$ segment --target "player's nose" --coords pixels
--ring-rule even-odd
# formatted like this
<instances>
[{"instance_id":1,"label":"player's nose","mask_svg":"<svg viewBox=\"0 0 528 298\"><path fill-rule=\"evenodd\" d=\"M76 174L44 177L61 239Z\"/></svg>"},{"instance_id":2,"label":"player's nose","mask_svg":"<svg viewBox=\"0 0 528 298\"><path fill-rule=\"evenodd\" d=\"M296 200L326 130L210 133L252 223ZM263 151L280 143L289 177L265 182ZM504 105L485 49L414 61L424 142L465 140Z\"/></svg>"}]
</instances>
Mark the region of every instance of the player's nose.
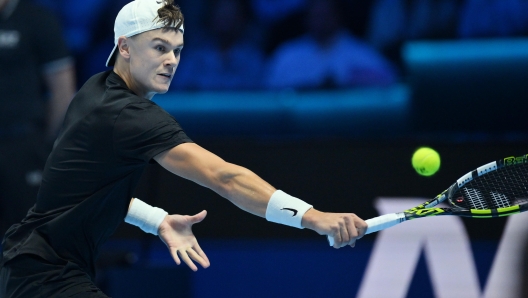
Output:
<instances>
[{"instance_id":1,"label":"player's nose","mask_svg":"<svg viewBox=\"0 0 528 298\"><path fill-rule=\"evenodd\" d=\"M174 67L178 64L179 60L179 55L178 55L171 51L172 52L168 53L168 56L165 62L165 65L168 66Z\"/></svg>"}]
</instances>

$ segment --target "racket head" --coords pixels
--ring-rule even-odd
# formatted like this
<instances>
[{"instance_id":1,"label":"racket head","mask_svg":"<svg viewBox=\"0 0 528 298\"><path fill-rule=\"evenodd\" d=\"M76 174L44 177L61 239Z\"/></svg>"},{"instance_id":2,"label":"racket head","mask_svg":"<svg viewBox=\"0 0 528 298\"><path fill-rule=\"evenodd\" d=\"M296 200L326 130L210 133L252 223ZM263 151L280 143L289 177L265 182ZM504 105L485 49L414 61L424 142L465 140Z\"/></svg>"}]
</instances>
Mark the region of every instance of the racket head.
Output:
<instances>
[{"instance_id":1,"label":"racket head","mask_svg":"<svg viewBox=\"0 0 528 298\"><path fill-rule=\"evenodd\" d=\"M451 206L452 213L456 215L478 218L501 217L519 213L528 210L528 155L524 155L517 157L509 157L486 164L474 170L459 178L447 191L447 203Z\"/></svg>"},{"instance_id":2,"label":"racket head","mask_svg":"<svg viewBox=\"0 0 528 298\"><path fill-rule=\"evenodd\" d=\"M441 215L454 215L477 218L486 218L508 216L528 210L528 154L518 157L509 157L486 164L472 171L461 177L447 189L434 198L403 212L384 215L368 220L370 222L366 233L373 233L412 219ZM440 208L435 206L445 201L451 208ZM328 236L329 244L333 246L333 238Z\"/></svg>"}]
</instances>

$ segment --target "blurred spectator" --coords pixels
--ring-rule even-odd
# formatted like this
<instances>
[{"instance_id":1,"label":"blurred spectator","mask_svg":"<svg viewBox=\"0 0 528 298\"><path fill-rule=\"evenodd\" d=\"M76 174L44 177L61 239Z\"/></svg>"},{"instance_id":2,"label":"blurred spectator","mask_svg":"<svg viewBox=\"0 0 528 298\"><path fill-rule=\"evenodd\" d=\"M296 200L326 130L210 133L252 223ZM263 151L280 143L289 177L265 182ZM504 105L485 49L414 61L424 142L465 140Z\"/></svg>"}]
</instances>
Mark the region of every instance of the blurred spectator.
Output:
<instances>
[{"instance_id":1,"label":"blurred spectator","mask_svg":"<svg viewBox=\"0 0 528 298\"><path fill-rule=\"evenodd\" d=\"M456 31L458 20L458 16L462 0L376 0L373 5L370 19L367 31L367 40L392 61L401 67L401 47L404 42L412 40L427 39L447 39L456 38Z\"/></svg>"},{"instance_id":2,"label":"blurred spectator","mask_svg":"<svg viewBox=\"0 0 528 298\"><path fill-rule=\"evenodd\" d=\"M62 21L64 33L70 49L74 53L82 53L88 48L92 39L92 28L96 25L94 21L102 10L104 10L106 4L104 0L77 1L61 0L33 0L35 3L52 9L55 13Z\"/></svg>"},{"instance_id":3,"label":"blurred spectator","mask_svg":"<svg viewBox=\"0 0 528 298\"><path fill-rule=\"evenodd\" d=\"M98 20L99 15L105 12L107 4L115 2L115 0L111 1L100 0L80 1L58 0L31 0L36 4L48 8L58 17L62 24L65 38L72 55L76 58L77 79L76 84L78 86L82 85L93 73L88 76L84 75L90 67L86 60L87 54L91 53L92 47L96 38L93 34L96 32L95 28L99 25ZM115 15L111 18L113 23ZM132 0L126 0L126 4ZM111 31L114 25L110 25Z\"/></svg>"},{"instance_id":4,"label":"blurred spectator","mask_svg":"<svg viewBox=\"0 0 528 298\"><path fill-rule=\"evenodd\" d=\"M346 10L340 6L344 4L338 0L309 0L303 19L307 33L300 37L280 45L274 53L269 65L269 76L267 81L269 88L285 88L310 89L363 86L386 85L396 82L396 75L393 68L387 60L374 49L364 42L352 35L344 26L342 22L343 18L342 13Z\"/></svg>"},{"instance_id":5,"label":"blurred spectator","mask_svg":"<svg viewBox=\"0 0 528 298\"><path fill-rule=\"evenodd\" d=\"M267 34L264 49L267 55L272 53L280 44L303 35L306 31L304 24L304 13L309 2L308 0L252 0L254 10L257 17L256 18L260 26L264 27ZM342 21L342 25L357 37L364 39L372 3L371 1L364 1L346 0L346 11L342 11L341 14L346 16Z\"/></svg>"},{"instance_id":6,"label":"blurred spectator","mask_svg":"<svg viewBox=\"0 0 528 298\"><path fill-rule=\"evenodd\" d=\"M251 22L251 8L248 2L243 0L213 0L209 6L211 10L207 15L205 35L200 44L191 44L186 41L186 46L182 52L181 61L173 84L176 88L190 90L214 90L251 89L262 88L262 74L264 63L264 55L259 45L260 41Z\"/></svg>"},{"instance_id":7,"label":"blurred spectator","mask_svg":"<svg viewBox=\"0 0 528 298\"><path fill-rule=\"evenodd\" d=\"M40 184L41 172L53 141L62 123L63 117L75 90L75 74L73 60L70 56L59 23L50 12L23 0L0 0L0 101L2 105L0 112L0 232L1 238L10 225L21 220L36 200L38 188Z\"/></svg>"},{"instance_id":8,"label":"blurred spectator","mask_svg":"<svg viewBox=\"0 0 528 298\"><path fill-rule=\"evenodd\" d=\"M306 0L287 0L284 4L284 6L280 6L280 1L272 0L253 0L253 6L256 16L255 21L264 29L264 33L263 37L265 42L263 43L262 48L266 56L270 55L278 46L286 41L296 38L305 33L305 29L303 23L303 11L306 6ZM276 9L276 14L272 14L274 9Z\"/></svg>"},{"instance_id":9,"label":"blurred spectator","mask_svg":"<svg viewBox=\"0 0 528 298\"><path fill-rule=\"evenodd\" d=\"M464 38L477 38L500 37L520 36L528 34L528 0L467 0L462 10L458 32L459 37Z\"/></svg>"},{"instance_id":10,"label":"blurred spectator","mask_svg":"<svg viewBox=\"0 0 528 298\"><path fill-rule=\"evenodd\" d=\"M298 11L302 10L305 5L307 0L251 0L253 9L258 20L262 22L270 24L278 22L297 12Z\"/></svg>"}]
</instances>

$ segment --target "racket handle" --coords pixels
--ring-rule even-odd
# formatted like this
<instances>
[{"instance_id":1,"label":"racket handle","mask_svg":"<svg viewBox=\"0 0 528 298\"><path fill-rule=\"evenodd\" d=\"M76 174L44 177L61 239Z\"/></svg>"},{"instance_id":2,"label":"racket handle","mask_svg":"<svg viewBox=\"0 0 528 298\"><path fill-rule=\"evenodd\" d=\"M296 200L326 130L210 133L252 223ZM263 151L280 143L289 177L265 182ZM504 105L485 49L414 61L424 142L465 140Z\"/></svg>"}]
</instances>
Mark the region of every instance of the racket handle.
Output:
<instances>
[{"instance_id":1,"label":"racket handle","mask_svg":"<svg viewBox=\"0 0 528 298\"><path fill-rule=\"evenodd\" d=\"M368 226L365 235L389 228L398 224L405 221L405 216L403 212L401 213L395 213L387 214L369 219L365 221ZM331 236L327 236L330 246L333 246L334 242L334 238Z\"/></svg>"}]
</instances>

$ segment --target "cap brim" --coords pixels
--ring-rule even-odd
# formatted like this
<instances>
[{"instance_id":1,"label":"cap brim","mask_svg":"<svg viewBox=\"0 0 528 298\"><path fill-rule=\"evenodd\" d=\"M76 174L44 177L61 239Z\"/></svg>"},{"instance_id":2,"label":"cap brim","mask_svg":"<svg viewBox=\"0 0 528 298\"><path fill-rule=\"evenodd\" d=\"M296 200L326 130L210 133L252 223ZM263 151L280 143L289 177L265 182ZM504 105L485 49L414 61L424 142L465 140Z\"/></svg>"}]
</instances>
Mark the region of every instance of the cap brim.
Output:
<instances>
[{"instance_id":1,"label":"cap brim","mask_svg":"<svg viewBox=\"0 0 528 298\"><path fill-rule=\"evenodd\" d=\"M114 66L116 58L115 56L116 52L117 45L115 45L107 60L106 65L108 67Z\"/></svg>"}]
</instances>

